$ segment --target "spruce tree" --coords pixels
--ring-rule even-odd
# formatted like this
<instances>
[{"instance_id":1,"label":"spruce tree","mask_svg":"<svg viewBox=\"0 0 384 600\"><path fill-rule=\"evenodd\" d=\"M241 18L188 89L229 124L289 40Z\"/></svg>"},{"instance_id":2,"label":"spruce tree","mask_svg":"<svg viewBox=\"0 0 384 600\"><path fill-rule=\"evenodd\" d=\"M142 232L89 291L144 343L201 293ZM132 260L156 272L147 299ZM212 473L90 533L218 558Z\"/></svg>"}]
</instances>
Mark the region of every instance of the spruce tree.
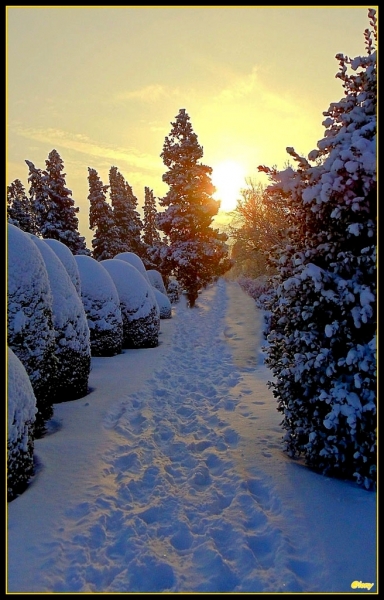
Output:
<instances>
[{"instance_id":1,"label":"spruce tree","mask_svg":"<svg viewBox=\"0 0 384 600\"><path fill-rule=\"evenodd\" d=\"M15 179L7 188L7 214L8 222L18 227L25 232L36 234L37 230L36 220L33 205L29 197L27 197L25 189L22 183L19 179Z\"/></svg>"},{"instance_id":2,"label":"spruce tree","mask_svg":"<svg viewBox=\"0 0 384 600\"><path fill-rule=\"evenodd\" d=\"M144 214L143 227L143 246L144 250L142 259L147 269L158 269L161 273L163 260L162 257L166 249L166 245L161 239L160 234L157 228L157 214L156 200L152 191L149 187L145 187L145 197L143 209Z\"/></svg>"},{"instance_id":3,"label":"spruce tree","mask_svg":"<svg viewBox=\"0 0 384 600\"><path fill-rule=\"evenodd\" d=\"M156 224L156 214L157 216L156 200L153 193L153 190L148 187L145 187L145 197L143 211L144 209L143 234L143 241L146 245L151 247L159 244L161 240L160 235L157 229Z\"/></svg>"},{"instance_id":4,"label":"spruce tree","mask_svg":"<svg viewBox=\"0 0 384 600\"><path fill-rule=\"evenodd\" d=\"M41 235L41 230L44 224L48 210L48 194L43 178L43 171L35 166L31 161L25 160L26 163L29 169L28 183L30 184L29 191L29 198L35 217L35 223L37 231L34 233L37 235Z\"/></svg>"},{"instance_id":5,"label":"spruce tree","mask_svg":"<svg viewBox=\"0 0 384 600\"><path fill-rule=\"evenodd\" d=\"M92 168L88 168L89 193L88 198L90 203L89 218L90 229L94 231L94 236L92 240L93 254L93 258L99 261L114 257L118 251L118 232L114 222L113 210L106 200L106 193L109 186L103 184L96 170Z\"/></svg>"},{"instance_id":6,"label":"spruce tree","mask_svg":"<svg viewBox=\"0 0 384 600\"><path fill-rule=\"evenodd\" d=\"M167 210L158 214L157 225L165 233L169 240L167 260L177 279L186 290L190 308L194 306L199 289L227 270L231 264L227 257L226 236L211 228L212 219L218 212L220 202L213 199L215 189L211 181L212 168L201 163L203 148L199 145L197 136L192 129L190 118L185 109L180 109L170 133L165 139L161 157L168 170L163 176L163 181L169 185L169 191L158 203Z\"/></svg>"},{"instance_id":7,"label":"spruce tree","mask_svg":"<svg viewBox=\"0 0 384 600\"><path fill-rule=\"evenodd\" d=\"M130 251L141 256L143 249L141 239L141 235L142 223L139 214L136 209L138 204L137 198L134 195L131 187L125 180L122 174L118 170L114 165L110 170L109 175L111 204L113 208L113 218L118 231L118 240L119 238L117 253Z\"/></svg>"},{"instance_id":8,"label":"spruce tree","mask_svg":"<svg viewBox=\"0 0 384 600\"><path fill-rule=\"evenodd\" d=\"M376 351L377 309L376 287L377 281L376 260L377 228L376 129L377 125L376 58L375 44L377 33L375 10L369 9L371 29L365 31L367 55L353 59L337 54L340 67L337 77L343 82L344 97L324 112L325 136L305 160L291 148L286 149L297 163L296 170L291 167L283 171L261 167L271 178L270 194L287 205L291 220L288 245L284 249L276 250L271 258L278 271L275 288L269 303L270 316L267 331L267 362L276 378L272 384L283 420L285 446L290 456L303 455L307 465L323 473L356 480L367 488L375 487L376 476L376 415L377 393ZM348 65L357 74L348 74Z\"/></svg>"},{"instance_id":9,"label":"spruce tree","mask_svg":"<svg viewBox=\"0 0 384 600\"><path fill-rule=\"evenodd\" d=\"M35 196L35 209L38 215L39 233L44 238L56 239L67 245L73 254L89 254L85 242L85 238L78 233L78 219L76 215L80 209L74 205L71 191L66 186L65 173L62 173L64 166L62 159L56 150L52 150L49 154L46 163L46 170L42 172L35 169L33 164L26 161L30 167L31 173L30 178L33 185L32 192Z\"/></svg>"}]
</instances>

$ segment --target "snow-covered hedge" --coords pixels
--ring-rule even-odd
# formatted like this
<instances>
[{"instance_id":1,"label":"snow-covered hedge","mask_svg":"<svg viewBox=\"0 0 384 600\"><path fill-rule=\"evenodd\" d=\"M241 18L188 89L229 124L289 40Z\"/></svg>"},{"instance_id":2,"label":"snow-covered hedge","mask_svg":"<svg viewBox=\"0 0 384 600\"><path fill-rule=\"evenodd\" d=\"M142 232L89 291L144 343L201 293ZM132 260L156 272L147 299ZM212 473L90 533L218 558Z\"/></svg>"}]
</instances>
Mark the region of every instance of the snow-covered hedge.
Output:
<instances>
[{"instance_id":1,"label":"snow-covered hedge","mask_svg":"<svg viewBox=\"0 0 384 600\"><path fill-rule=\"evenodd\" d=\"M123 323L123 348L157 347L158 343L158 339L160 327L160 316L159 309L154 294L153 288L138 270L127 261L114 258L101 261L100 264L107 270L115 284L119 297Z\"/></svg>"},{"instance_id":2,"label":"snow-covered hedge","mask_svg":"<svg viewBox=\"0 0 384 600\"><path fill-rule=\"evenodd\" d=\"M81 294L81 289L80 276L77 264L76 265L75 257L72 253L68 246L58 240L54 239L46 239L44 240L57 255L60 259L65 267L68 273L75 288L79 295Z\"/></svg>"},{"instance_id":3,"label":"snow-covered hedge","mask_svg":"<svg viewBox=\"0 0 384 600\"><path fill-rule=\"evenodd\" d=\"M88 383L91 362L90 337L86 314L81 300L63 264L56 254L45 241L28 233L39 250L45 262L53 298L53 320L55 332L56 344L55 354L58 364L58 369L56 377L56 386L53 398L54 403L78 399L88 394Z\"/></svg>"},{"instance_id":4,"label":"snow-covered hedge","mask_svg":"<svg viewBox=\"0 0 384 600\"><path fill-rule=\"evenodd\" d=\"M53 299L46 267L42 255L27 233L8 223L7 236L7 264L8 286L7 321L7 337L8 345L20 360L24 366L30 379L37 403L37 412L35 424L35 436L39 436L43 433L46 421L53 415L53 399L56 376L57 361L55 357L55 334L53 322Z\"/></svg>"},{"instance_id":5,"label":"snow-covered hedge","mask_svg":"<svg viewBox=\"0 0 384 600\"><path fill-rule=\"evenodd\" d=\"M167 319L172 318L172 308L171 303L168 297L156 288L152 286L157 304L158 304L161 319Z\"/></svg>"},{"instance_id":6,"label":"snow-covered hedge","mask_svg":"<svg viewBox=\"0 0 384 600\"><path fill-rule=\"evenodd\" d=\"M172 305L178 302L179 302L182 291L182 289L180 285L176 279L170 278L167 288L167 295Z\"/></svg>"},{"instance_id":7,"label":"snow-covered hedge","mask_svg":"<svg viewBox=\"0 0 384 600\"><path fill-rule=\"evenodd\" d=\"M110 275L100 262L88 256L77 254L74 258L80 275L81 287L81 296L88 322L90 333L91 352L92 356L113 356L121 352L123 339L123 324L118 293L115 285Z\"/></svg>"},{"instance_id":8,"label":"snow-covered hedge","mask_svg":"<svg viewBox=\"0 0 384 600\"><path fill-rule=\"evenodd\" d=\"M140 257L136 254L132 252L122 252L117 254L114 258L121 260L123 260L127 262L137 269L146 280L151 283L146 269L144 264Z\"/></svg>"},{"instance_id":9,"label":"snow-covered hedge","mask_svg":"<svg viewBox=\"0 0 384 600\"><path fill-rule=\"evenodd\" d=\"M278 272L277 283L269 302L270 318L268 332L267 362L276 378L272 385L278 401L278 410L283 413L286 449L291 456L303 454L307 464L323 473L356 480L367 488L375 487L376 474L377 394L376 350L377 312L377 271L376 266L377 224L376 128L377 124L376 58L375 42L377 35L375 10L369 9L371 28L365 32L367 56L351 59L337 54L340 66L338 77L343 81L344 95L340 102L332 103L324 115L325 136L305 160L291 148L286 149L298 166L280 172L260 167L269 174L272 182L268 192L279 202L285 204L291 223L288 247L274 253L271 258ZM347 74L348 65L356 74Z\"/></svg>"},{"instance_id":10,"label":"snow-covered hedge","mask_svg":"<svg viewBox=\"0 0 384 600\"><path fill-rule=\"evenodd\" d=\"M23 492L33 474L34 424L37 410L35 397L30 380L24 366L9 346L7 352L7 500L10 501Z\"/></svg>"},{"instance_id":11,"label":"snow-covered hedge","mask_svg":"<svg viewBox=\"0 0 384 600\"><path fill-rule=\"evenodd\" d=\"M264 298L271 290L272 284L268 277L264 275L260 276L255 279L250 278L243 275L237 278L237 281L242 289L254 299L259 307L261 307Z\"/></svg>"},{"instance_id":12,"label":"snow-covered hedge","mask_svg":"<svg viewBox=\"0 0 384 600\"><path fill-rule=\"evenodd\" d=\"M148 278L152 286L159 290L161 293L167 295L167 290L166 290L162 276L160 272L154 269L150 269L146 271Z\"/></svg>"}]
</instances>

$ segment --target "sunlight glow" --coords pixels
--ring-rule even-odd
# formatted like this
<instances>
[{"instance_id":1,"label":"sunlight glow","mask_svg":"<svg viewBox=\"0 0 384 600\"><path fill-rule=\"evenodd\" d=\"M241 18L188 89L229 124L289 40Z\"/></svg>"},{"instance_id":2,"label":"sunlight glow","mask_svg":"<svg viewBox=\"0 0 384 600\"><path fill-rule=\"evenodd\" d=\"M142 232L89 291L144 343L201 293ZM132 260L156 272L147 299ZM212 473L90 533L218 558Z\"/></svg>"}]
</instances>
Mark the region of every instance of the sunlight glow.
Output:
<instances>
[{"instance_id":1,"label":"sunlight glow","mask_svg":"<svg viewBox=\"0 0 384 600\"><path fill-rule=\"evenodd\" d=\"M226 212L232 211L236 206L240 193L240 189L246 187L245 179L246 175L245 170L240 163L231 160L227 160L213 167L212 178L212 182L216 189L214 196L214 198L221 201L220 210Z\"/></svg>"}]
</instances>

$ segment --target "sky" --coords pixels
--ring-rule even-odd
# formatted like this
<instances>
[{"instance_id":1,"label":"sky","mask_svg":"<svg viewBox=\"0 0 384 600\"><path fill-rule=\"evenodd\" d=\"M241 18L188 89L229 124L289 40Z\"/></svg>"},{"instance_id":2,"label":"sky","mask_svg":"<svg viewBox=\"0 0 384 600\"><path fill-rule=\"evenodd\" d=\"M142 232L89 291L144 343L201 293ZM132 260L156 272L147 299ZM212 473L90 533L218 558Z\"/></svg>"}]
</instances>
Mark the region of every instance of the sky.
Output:
<instances>
[{"instance_id":1,"label":"sky","mask_svg":"<svg viewBox=\"0 0 384 600\"><path fill-rule=\"evenodd\" d=\"M202 291L193 310L188 308L184 294L172 307L172 317L161 321L158 347L124 351L115 357L93 357L89 383L90 393L81 399L55 404L47 435L35 441L34 454L36 472L25 491L7 506L7 593L185 592L318 593L378 592L376 565L376 495L350 482L315 474L298 459L289 459L282 450L280 418L273 395L267 384L272 375L264 363L263 342L263 313L235 281L220 279Z\"/></svg>"},{"instance_id":2,"label":"sky","mask_svg":"<svg viewBox=\"0 0 384 600\"><path fill-rule=\"evenodd\" d=\"M26 159L43 169L50 150L56 149L64 162L66 181L79 212L79 230L90 249L93 233L89 230L88 167L96 169L103 183L107 185L110 166L117 166L132 188L141 214L144 201L144 187L149 187L157 198L164 196L169 189L161 179L166 170L160 156L164 142L180 109L185 107L204 153L202 162L213 168L212 180L217 189L216 197L223 202L216 223L224 225L228 220L224 212L232 209L247 177L267 183L266 176L256 172L259 165L284 167L288 158L286 147L294 147L299 153L308 154L323 136L323 111L344 96L341 81L335 78L339 66L335 55L340 52L353 57L364 54L364 31L369 25L367 16L369 5L346 7L317 6L313 7L218 6L40 7L7 6L6 14L7 186L17 178L29 189Z\"/></svg>"}]
</instances>

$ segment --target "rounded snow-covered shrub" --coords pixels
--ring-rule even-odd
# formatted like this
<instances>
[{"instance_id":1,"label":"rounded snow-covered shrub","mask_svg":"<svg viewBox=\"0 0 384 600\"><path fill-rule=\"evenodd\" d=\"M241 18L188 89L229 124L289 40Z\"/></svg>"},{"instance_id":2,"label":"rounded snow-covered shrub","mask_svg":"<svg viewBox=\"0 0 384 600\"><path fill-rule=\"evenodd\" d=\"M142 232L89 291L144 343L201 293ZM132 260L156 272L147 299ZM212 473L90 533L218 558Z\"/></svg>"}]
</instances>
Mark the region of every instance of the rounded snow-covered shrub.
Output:
<instances>
[{"instance_id":1,"label":"rounded snow-covered shrub","mask_svg":"<svg viewBox=\"0 0 384 600\"><path fill-rule=\"evenodd\" d=\"M80 274L81 288L81 297L87 318L90 334L91 352L92 356L113 356L121 353L123 338L123 324L118 293L115 285L108 271L95 259L85 255L76 255L74 258Z\"/></svg>"},{"instance_id":2,"label":"rounded snow-covered shrub","mask_svg":"<svg viewBox=\"0 0 384 600\"><path fill-rule=\"evenodd\" d=\"M155 298L159 308L160 314L160 319L168 319L172 317L172 310L171 303L168 297L157 289L158 288L153 287Z\"/></svg>"},{"instance_id":3,"label":"rounded snow-covered shrub","mask_svg":"<svg viewBox=\"0 0 384 600\"><path fill-rule=\"evenodd\" d=\"M127 262L137 269L144 277L149 283L151 283L149 278L144 264L140 257L136 254L132 252L122 252L113 257L120 260L123 260Z\"/></svg>"},{"instance_id":4,"label":"rounded snow-covered shrub","mask_svg":"<svg viewBox=\"0 0 384 600\"><path fill-rule=\"evenodd\" d=\"M37 412L36 400L29 377L22 363L9 346L7 352L7 500L11 501L19 494L23 492L33 474L34 428L35 417Z\"/></svg>"},{"instance_id":5,"label":"rounded snow-covered shrub","mask_svg":"<svg viewBox=\"0 0 384 600\"><path fill-rule=\"evenodd\" d=\"M171 278L168 284L167 291L167 295L172 305L176 303L180 300L180 296L182 292L181 286L180 285L176 279Z\"/></svg>"},{"instance_id":6,"label":"rounded snow-covered shrub","mask_svg":"<svg viewBox=\"0 0 384 600\"><path fill-rule=\"evenodd\" d=\"M7 343L25 367L30 380L36 398L37 410L35 425L35 436L40 436L44 431L45 423L53 415L53 395L56 377L55 336L53 321L53 300L48 275L43 257L29 235L13 225L8 224L7 237L7 273L8 277L7 330Z\"/></svg>"},{"instance_id":7,"label":"rounded snow-covered shrub","mask_svg":"<svg viewBox=\"0 0 384 600\"><path fill-rule=\"evenodd\" d=\"M101 261L102 266L107 269L115 284L119 295L121 312L123 321L123 348L157 347L158 343L158 338L160 327L160 314L152 286L141 274L136 268L126 261L115 258Z\"/></svg>"},{"instance_id":8,"label":"rounded snow-covered shrub","mask_svg":"<svg viewBox=\"0 0 384 600\"><path fill-rule=\"evenodd\" d=\"M43 239L51 248L57 255L62 262L66 269L79 295L80 295L81 291L81 283L80 276L77 264L76 265L75 257L71 251L68 246L58 240L54 239Z\"/></svg>"},{"instance_id":9,"label":"rounded snow-covered shrub","mask_svg":"<svg viewBox=\"0 0 384 600\"><path fill-rule=\"evenodd\" d=\"M58 363L58 369L56 377L56 387L53 402L55 403L77 399L84 396L88 393L88 383L91 362L90 337L86 314L81 300L63 264L56 254L45 241L29 234L37 247L40 251L45 263L50 283L53 299L53 319L56 341L56 349L55 353Z\"/></svg>"},{"instance_id":10,"label":"rounded snow-covered shrub","mask_svg":"<svg viewBox=\"0 0 384 600\"><path fill-rule=\"evenodd\" d=\"M160 272L156 270L152 269L146 271L147 275L152 286L159 290L161 293L167 295L167 290L166 290L162 276Z\"/></svg>"}]
</instances>

